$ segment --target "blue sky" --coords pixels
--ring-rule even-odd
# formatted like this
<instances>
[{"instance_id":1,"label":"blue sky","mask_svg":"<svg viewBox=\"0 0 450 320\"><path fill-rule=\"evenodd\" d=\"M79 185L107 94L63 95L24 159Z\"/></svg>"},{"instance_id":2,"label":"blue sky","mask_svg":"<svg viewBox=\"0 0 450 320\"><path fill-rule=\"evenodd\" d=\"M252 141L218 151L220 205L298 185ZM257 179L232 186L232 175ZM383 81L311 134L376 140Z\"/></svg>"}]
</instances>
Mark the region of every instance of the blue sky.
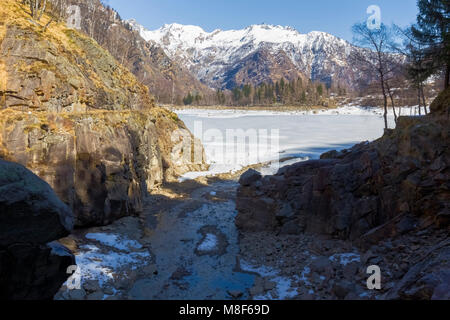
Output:
<instances>
[{"instance_id":1,"label":"blue sky","mask_svg":"<svg viewBox=\"0 0 450 320\"><path fill-rule=\"evenodd\" d=\"M327 32L350 41L352 40L351 27L356 21L365 21L368 16L365 11L369 5L378 5L381 9L382 21L387 24L395 23L403 27L414 22L417 14L416 0L283 0L167 0L105 0L104 2L115 8L124 19L134 18L148 29L157 29L164 24L174 22L201 26L207 31L218 29L226 30L233 29L240 29L252 24L258 24L262 23L287 26L293 27L302 33L313 31L322 31Z\"/></svg>"}]
</instances>

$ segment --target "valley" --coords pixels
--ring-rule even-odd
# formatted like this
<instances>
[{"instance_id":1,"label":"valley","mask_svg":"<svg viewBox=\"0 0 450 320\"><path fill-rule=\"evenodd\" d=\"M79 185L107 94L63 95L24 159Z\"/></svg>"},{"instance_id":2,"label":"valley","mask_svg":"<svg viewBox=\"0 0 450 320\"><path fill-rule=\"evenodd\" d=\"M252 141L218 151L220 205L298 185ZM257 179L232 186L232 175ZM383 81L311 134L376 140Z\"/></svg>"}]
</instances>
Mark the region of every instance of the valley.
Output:
<instances>
[{"instance_id":1,"label":"valley","mask_svg":"<svg viewBox=\"0 0 450 320\"><path fill-rule=\"evenodd\" d=\"M269 233L242 233L236 227L236 196L240 176L251 167L266 175L275 174L280 167L311 159L318 159L323 152L335 148L341 150L353 146L355 134L373 140L380 137L383 131L383 120L379 111L354 108L341 108L331 112L305 113L257 111L190 109L176 111L191 132L202 133L197 138L203 142L210 170L185 174L176 182L166 184L158 191L154 191L146 198L142 214L137 218L124 218L109 226L78 231L62 241L74 251L81 272L82 286L80 290L63 289L56 295L55 299L89 299L176 300L189 298L197 300L250 299L332 299L338 296L325 284L323 271L315 269L316 260L335 257L336 261L328 260L329 268L336 268L340 272L351 267L356 270L363 254L349 242L335 240L306 235L299 236L286 234L273 235ZM264 164L258 162L252 163L248 156L248 140L240 139L231 141L219 140L204 141L211 128L222 128L224 138L227 130L234 130L249 122L257 129L280 128L281 141L277 148L266 154ZM364 288L363 271L356 290L351 297L359 299L377 297ZM235 154L225 164L216 148L224 150L234 150ZM202 125L200 132L194 125L200 121ZM121 245L131 241L135 246L128 247ZM112 242L104 240L112 237L116 240ZM323 240L325 250L320 247Z\"/></svg>"},{"instance_id":2,"label":"valley","mask_svg":"<svg viewBox=\"0 0 450 320\"><path fill-rule=\"evenodd\" d=\"M212 11L193 19L193 24L153 22L165 12L143 12L158 5L141 0L136 7L113 9L107 0L3 0L0 9L0 300L157 300L450 300L450 164L449 143L450 82L449 3L444 0L418 0L415 24L404 27L372 24L378 20L319 21L329 32L263 23L233 15L226 20L241 19L236 28L210 29L200 22L218 15ZM352 30L353 42L332 34L345 34L338 26ZM275 8L287 16L286 8L298 6L296 1ZM197 10L216 6L213 2Z\"/></svg>"}]
</instances>

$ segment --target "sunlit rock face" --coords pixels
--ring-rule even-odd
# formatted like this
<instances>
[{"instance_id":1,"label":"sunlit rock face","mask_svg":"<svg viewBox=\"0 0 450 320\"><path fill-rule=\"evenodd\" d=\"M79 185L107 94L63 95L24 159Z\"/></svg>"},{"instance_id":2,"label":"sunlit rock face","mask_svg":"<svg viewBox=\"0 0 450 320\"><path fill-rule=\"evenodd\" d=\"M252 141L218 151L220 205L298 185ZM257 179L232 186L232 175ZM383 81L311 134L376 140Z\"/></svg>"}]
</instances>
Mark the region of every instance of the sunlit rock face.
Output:
<instances>
[{"instance_id":1,"label":"sunlit rock face","mask_svg":"<svg viewBox=\"0 0 450 320\"><path fill-rule=\"evenodd\" d=\"M0 71L5 82L0 89L0 157L24 165L50 184L60 198L74 210L76 226L107 224L123 216L138 214L142 209L143 197L163 182L189 171L197 171L206 168L201 158L196 164L191 161L191 145L195 140L175 114L156 106L148 93L148 88L143 85L107 51L92 39L62 24L52 23L46 32L30 21L26 13L16 2L7 0L0 9L0 15L5 24L0 25Z\"/></svg>"}]
</instances>

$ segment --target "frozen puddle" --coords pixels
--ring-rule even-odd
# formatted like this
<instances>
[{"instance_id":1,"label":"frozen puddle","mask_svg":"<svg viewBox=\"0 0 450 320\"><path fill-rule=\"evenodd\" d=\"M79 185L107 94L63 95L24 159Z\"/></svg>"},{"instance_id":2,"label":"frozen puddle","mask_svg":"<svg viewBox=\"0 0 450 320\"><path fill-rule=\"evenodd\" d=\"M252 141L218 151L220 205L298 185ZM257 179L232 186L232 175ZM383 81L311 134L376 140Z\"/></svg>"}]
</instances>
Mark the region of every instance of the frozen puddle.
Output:
<instances>
[{"instance_id":1,"label":"frozen puddle","mask_svg":"<svg viewBox=\"0 0 450 320\"><path fill-rule=\"evenodd\" d=\"M200 244L197 248L198 251L204 252L208 252L216 250L218 245L218 240L216 235L212 234L207 234L205 238Z\"/></svg>"}]
</instances>

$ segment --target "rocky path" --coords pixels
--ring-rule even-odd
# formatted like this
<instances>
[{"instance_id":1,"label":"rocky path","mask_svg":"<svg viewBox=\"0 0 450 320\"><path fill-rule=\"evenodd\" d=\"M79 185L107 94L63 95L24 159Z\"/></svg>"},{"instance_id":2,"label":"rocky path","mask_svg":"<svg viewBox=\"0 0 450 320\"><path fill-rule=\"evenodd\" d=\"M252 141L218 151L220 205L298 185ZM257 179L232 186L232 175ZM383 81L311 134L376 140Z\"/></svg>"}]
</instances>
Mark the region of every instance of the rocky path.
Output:
<instances>
[{"instance_id":1,"label":"rocky path","mask_svg":"<svg viewBox=\"0 0 450 320\"><path fill-rule=\"evenodd\" d=\"M109 226L82 230L61 241L76 253L77 261L81 268L82 289L68 290L65 285L55 299L136 299L244 299L249 298L249 289L254 285L255 273L240 270L238 256L240 251L237 230L234 223L236 214L234 197L236 193L237 180L216 180L208 185L191 182L171 185L148 198L145 207L144 214L139 218L124 218Z\"/></svg>"},{"instance_id":2,"label":"rocky path","mask_svg":"<svg viewBox=\"0 0 450 320\"><path fill-rule=\"evenodd\" d=\"M128 298L133 299L225 299L241 297L246 298L246 293L253 284L254 275L239 271L236 263L239 252L238 233L234 225L234 220L236 215L234 199L236 185L236 181L223 181L193 190L189 198L177 203L167 205L167 199L155 197L147 205L145 221L146 231L145 241L150 243L155 259L155 264L158 274L150 277L145 277L137 281L128 293Z\"/></svg>"}]
</instances>

